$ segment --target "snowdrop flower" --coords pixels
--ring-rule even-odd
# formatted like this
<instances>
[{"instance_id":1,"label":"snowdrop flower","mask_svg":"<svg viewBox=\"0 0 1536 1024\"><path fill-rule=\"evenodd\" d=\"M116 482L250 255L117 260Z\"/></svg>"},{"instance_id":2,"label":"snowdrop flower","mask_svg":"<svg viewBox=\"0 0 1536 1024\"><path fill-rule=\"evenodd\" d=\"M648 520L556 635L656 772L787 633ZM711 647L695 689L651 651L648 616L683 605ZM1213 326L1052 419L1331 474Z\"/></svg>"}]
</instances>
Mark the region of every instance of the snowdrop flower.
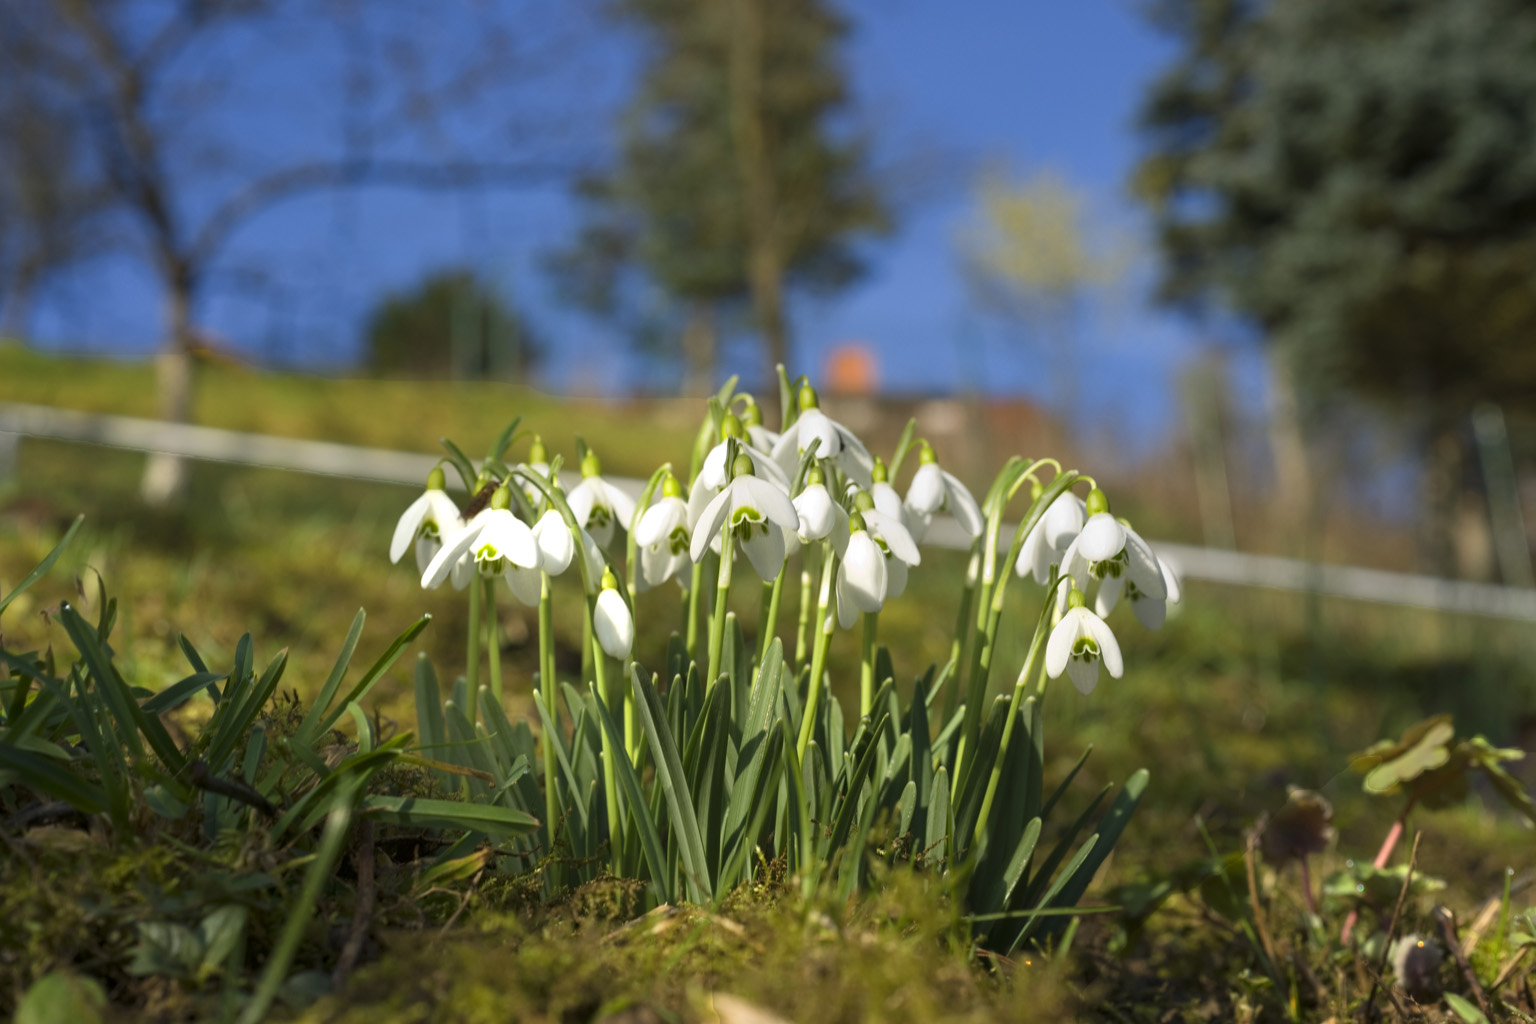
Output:
<instances>
[{"instance_id":1,"label":"snowdrop flower","mask_svg":"<svg viewBox=\"0 0 1536 1024\"><path fill-rule=\"evenodd\" d=\"M539 604L543 591L542 572L556 577L566 571L574 556L574 541L565 521L557 510L549 508L531 530L541 554L538 567L511 566L504 575L509 587L517 599L526 605L535 606Z\"/></svg>"},{"instance_id":2,"label":"snowdrop flower","mask_svg":"<svg viewBox=\"0 0 1536 1024\"><path fill-rule=\"evenodd\" d=\"M727 523L758 575L765 581L772 581L782 569L786 553L785 531L799 531L798 515L786 491L768 480L752 475L752 459L744 451L735 458L733 479L707 505L694 526L690 550L693 561L698 563ZM729 557L729 552L722 551L722 557Z\"/></svg>"},{"instance_id":3,"label":"snowdrop flower","mask_svg":"<svg viewBox=\"0 0 1536 1024\"><path fill-rule=\"evenodd\" d=\"M1058 678L1065 670L1078 690L1085 695L1092 692L1097 685L1101 660L1112 678L1121 678L1123 671L1123 663L1118 643L1106 623L1085 607L1082 593L1072 584L1067 584L1071 588L1067 598L1068 609L1051 633L1046 646L1046 670L1050 678Z\"/></svg>"},{"instance_id":4,"label":"snowdrop flower","mask_svg":"<svg viewBox=\"0 0 1536 1024\"><path fill-rule=\"evenodd\" d=\"M874 505L873 495L865 492L857 492L854 499L855 508L860 512L867 529L886 558L888 582L885 595L887 599L900 597L904 592L908 577L908 567L920 564L920 553L910 532L898 517L887 514Z\"/></svg>"},{"instance_id":5,"label":"snowdrop flower","mask_svg":"<svg viewBox=\"0 0 1536 1024\"><path fill-rule=\"evenodd\" d=\"M733 438L737 440L736 450L751 460L753 473L775 483L787 492L791 489L790 479L770 456L746 443L745 430L739 418L732 414L726 414L722 421L720 441L707 454L691 487L687 503L690 529L696 525L704 510L713 499L729 482L727 459ZM718 551L718 543L713 548Z\"/></svg>"},{"instance_id":6,"label":"snowdrop flower","mask_svg":"<svg viewBox=\"0 0 1536 1024\"><path fill-rule=\"evenodd\" d=\"M1148 545L1131 527L1127 526L1127 572L1104 579L1095 601L1095 611L1101 617L1107 617L1123 596L1129 603L1138 620L1148 629L1157 630L1165 621L1167 603L1178 603L1181 597L1181 587L1176 576L1164 561L1153 553ZM1162 586L1162 596L1158 596L1154 585L1146 585L1148 580L1154 578L1149 571L1150 564Z\"/></svg>"},{"instance_id":7,"label":"snowdrop flower","mask_svg":"<svg viewBox=\"0 0 1536 1024\"><path fill-rule=\"evenodd\" d=\"M539 545L531 529L510 511L510 493L504 483L493 494L489 507L476 514L471 521L437 552L422 575L422 587L435 590L452 572L457 586L460 578L467 582L467 575L460 571L461 558L468 558L463 564L487 579L501 576L513 567L538 568L541 560Z\"/></svg>"},{"instance_id":8,"label":"snowdrop flower","mask_svg":"<svg viewBox=\"0 0 1536 1024\"><path fill-rule=\"evenodd\" d=\"M930 444L925 439L920 442L919 467L909 487L904 504L907 511L906 521L915 538L920 540L938 511L948 511L972 539L980 536L984 527L984 521L978 505L971 493L962 482L939 466Z\"/></svg>"},{"instance_id":9,"label":"snowdrop flower","mask_svg":"<svg viewBox=\"0 0 1536 1024\"><path fill-rule=\"evenodd\" d=\"M677 575L691 564L689 554L688 507L682 496L682 488L676 477L667 473L662 484L662 497L643 512L635 528L635 541L639 548L640 578L637 582L647 587L654 587Z\"/></svg>"},{"instance_id":10,"label":"snowdrop flower","mask_svg":"<svg viewBox=\"0 0 1536 1024\"><path fill-rule=\"evenodd\" d=\"M1021 577L1031 573L1037 583L1044 585L1048 582L1051 569L1061 564L1066 552L1083 528L1087 519L1084 500L1068 490L1057 497L1025 539L1015 566L1016 574Z\"/></svg>"},{"instance_id":11,"label":"snowdrop flower","mask_svg":"<svg viewBox=\"0 0 1536 1024\"><path fill-rule=\"evenodd\" d=\"M849 536L837 569L836 594L838 622L846 630L853 625L859 613L873 614L879 611L887 597L889 579L886 555L868 531L863 513L855 512L849 516Z\"/></svg>"},{"instance_id":12,"label":"snowdrop flower","mask_svg":"<svg viewBox=\"0 0 1536 1024\"><path fill-rule=\"evenodd\" d=\"M423 573L442 545L444 537L455 532L464 525L457 506L445 492L445 474L440 466L433 469L429 474L425 491L408 506L398 522L392 540L390 551L391 563L398 563L413 540L418 571Z\"/></svg>"},{"instance_id":13,"label":"snowdrop flower","mask_svg":"<svg viewBox=\"0 0 1536 1024\"><path fill-rule=\"evenodd\" d=\"M813 465L808 472L805 486L799 495L794 498L793 504L799 518L798 540L808 543L825 539L837 532L846 533L846 514L832 498L825 486L823 473L819 466Z\"/></svg>"},{"instance_id":14,"label":"snowdrop flower","mask_svg":"<svg viewBox=\"0 0 1536 1024\"><path fill-rule=\"evenodd\" d=\"M761 410L755 401L749 398L740 418L746 434L746 439L753 449L765 453L771 453L781 435L764 427Z\"/></svg>"},{"instance_id":15,"label":"snowdrop flower","mask_svg":"<svg viewBox=\"0 0 1536 1024\"><path fill-rule=\"evenodd\" d=\"M597 456L589 450L581 462L582 481L569 493L568 504L578 524L589 531L600 545L606 545L611 541L616 523L628 531L633 519L636 505L635 500L622 490L604 480L601 474L601 465Z\"/></svg>"},{"instance_id":16,"label":"snowdrop flower","mask_svg":"<svg viewBox=\"0 0 1536 1024\"><path fill-rule=\"evenodd\" d=\"M798 400L801 415L780 436L773 449L773 458L787 476L797 471L799 461L813 440L819 440L816 458L831 460L840 470L866 488L872 485L873 461L867 449L848 428L832 420L820 411L818 398L814 388L807 384L801 387Z\"/></svg>"},{"instance_id":17,"label":"snowdrop flower","mask_svg":"<svg viewBox=\"0 0 1536 1024\"><path fill-rule=\"evenodd\" d=\"M611 570L605 568L602 576L601 589L596 601L593 613L593 629L601 647L610 657L623 660L631 654L634 638L634 621L629 609L618 589L617 580Z\"/></svg>"},{"instance_id":18,"label":"snowdrop flower","mask_svg":"<svg viewBox=\"0 0 1536 1024\"><path fill-rule=\"evenodd\" d=\"M1090 579L1116 578L1125 572L1128 560L1126 527L1109 513L1108 501L1101 489L1094 488L1085 502L1086 521L1081 531L1069 546L1062 559L1062 574L1072 576L1079 589L1086 590ZM1160 599L1165 595L1161 582L1153 577L1157 575L1155 563L1138 567L1141 577L1138 582L1147 581Z\"/></svg>"},{"instance_id":19,"label":"snowdrop flower","mask_svg":"<svg viewBox=\"0 0 1536 1024\"><path fill-rule=\"evenodd\" d=\"M874 507L886 516L906 523L906 511L899 493L889 482L889 473L884 461L877 456L873 459L872 482L869 491Z\"/></svg>"}]
</instances>

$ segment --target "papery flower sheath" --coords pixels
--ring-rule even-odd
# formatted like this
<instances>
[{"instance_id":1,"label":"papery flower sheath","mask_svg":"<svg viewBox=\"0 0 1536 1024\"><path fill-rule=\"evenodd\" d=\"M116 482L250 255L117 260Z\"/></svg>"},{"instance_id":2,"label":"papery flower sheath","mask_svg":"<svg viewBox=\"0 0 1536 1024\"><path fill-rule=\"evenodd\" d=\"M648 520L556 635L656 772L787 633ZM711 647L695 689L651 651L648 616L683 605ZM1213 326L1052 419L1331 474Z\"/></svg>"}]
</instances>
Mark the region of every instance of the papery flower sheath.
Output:
<instances>
[{"instance_id":1,"label":"papery flower sheath","mask_svg":"<svg viewBox=\"0 0 1536 1024\"><path fill-rule=\"evenodd\" d=\"M398 563L413 541L418 572L423 573L447 537L458 531L464 525L458 507L445 491L445 474L440 466L429 472L426 490L410 504L399 519L391 542L390 557L392 563Z\"/></svg>"},{"instance_id":2,"label":"papery flower sheath","mask_svg":"<svg viewBox=\"0 0 1536 1024\"><path fill-rule=\"evenodd\" d=\"M589 451L583 459L581 467L583 479L570 493L567 500L571 511L579 525L586 529L600 545L607 545L612 539L616 525L629 529L634 517L636 502L629 494L605 480L601 474L601 465L596 455Z\"/></svg>"},{"instance_id":3,"label":"papery flower sheath","mask_svg":"<svg viewBox=\"0 0 1536 1024\"><path fill-rule=\"evenodd\" d=\"M1049 678L1058 678L1065 670L1078 690L1085 695L1092 692L1097 685L1100 662L1114 679L1123 675L1123 661L1117 641L1106 623L1084 606L1081 592L1073 586L1067 599L1068 609L1047 640L1045 665Z\"/></svg>"},{"instance_id":4,"label":"papery flower sheath","mask_svg":"<svg viewBox=\"0 0 1536 1024\"><path fill-rule=\"evenodd\" d=\"M948 511L971 538L979 537L984 529L984 520L978 505L968 488L957 478L940 467L929 443L923 439L919 451L919 466L908 489L904 503L907 513L905 520L915 539L921 540L935 515L941 511Z\"/></svg>"}]
</instances>

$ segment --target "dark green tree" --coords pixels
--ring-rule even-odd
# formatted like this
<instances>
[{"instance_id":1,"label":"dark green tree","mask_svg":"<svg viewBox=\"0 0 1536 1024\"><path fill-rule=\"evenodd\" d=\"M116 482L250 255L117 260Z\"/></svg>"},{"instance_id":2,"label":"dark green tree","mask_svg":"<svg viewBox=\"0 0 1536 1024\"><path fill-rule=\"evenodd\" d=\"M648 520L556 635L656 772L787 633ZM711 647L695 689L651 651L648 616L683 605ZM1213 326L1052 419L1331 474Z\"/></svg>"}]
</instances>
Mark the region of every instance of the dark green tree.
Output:
<instances>
[{"instance_id":1,"label":"dark green tree","mask_svg":"<svg viewBox=\"0 0 1536 1024\"><path fill-rule=\"evenodd\" d=\"M794 287L829 290L851 283L863 269L853 244L858 235L886 227L886 208L867 165L865 145L836 125L849 100L837 50L848 24L821 0L614 0L610 13L644 40L645 58L635 95L621 117L618 158L610 169L586 179L580 189L589 220L574 246L550 259L567 295L594 312L648 325L643 334L655 336L655 302L644 297L658 289L683 311L682 345L689 364L708 373L720 317L749 310L761 335L768 368L786 359L789 343L785 295Z\"/></svg>"},{"instance_id":2,"label":"dark green tree","mask_svg":"<svg viewBox=\"0 0 1536 1024\"><path fill-rule=\"evenodd\" d=\"M1536 7L1524 0L1294 0L1165 0L1152 8L1155 19L1179 39L1183 51L1172 69L1155 83L1141 113L1148 151L1137 172L1137 189L1155 211L1166 266L1162 295L1172 302L1233 312L1260 328L1305 396L1314 399L1344 390L1376 401L1408 417L1421 432L1427 457L1426 499L1441 503L1459 487L1466 450L1468 413L1477 401L1492 400L1518 410L1536 405Z\"/></svg>"},{"instance_id":3,"label":"dark green tree","mask_svg":"<svg viewBox=\"0 0 1536 1024\"><path fill-rule=\"evenodd\" d=\"M367 367L381 375L423 378L521 380L537 360L540 348L522 318L493 290L471 272L459 269L437 272L411 290L389 296L369 315L365 332Z\"/></svg>"}]
</instances>

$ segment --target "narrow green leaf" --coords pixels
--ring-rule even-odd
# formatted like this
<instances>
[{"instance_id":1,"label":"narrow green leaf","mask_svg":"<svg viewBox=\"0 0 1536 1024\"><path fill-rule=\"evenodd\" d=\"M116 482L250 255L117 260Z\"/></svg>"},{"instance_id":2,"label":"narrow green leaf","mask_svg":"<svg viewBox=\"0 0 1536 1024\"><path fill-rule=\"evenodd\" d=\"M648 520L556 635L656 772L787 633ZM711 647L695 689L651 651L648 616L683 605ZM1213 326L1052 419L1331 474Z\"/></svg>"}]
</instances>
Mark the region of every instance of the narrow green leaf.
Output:
<instances>
[{"instance_id":1,"label":"narrow green leaf","mask_svg":"<svg viewBox=\"0 0 1536 1024\"><path fill-rule=\"evenodd\" d=\"M294 735L307 742L313 742L320 731L318 727L321 717L331 705L347 670L364 626L366 618L365 610L359 609L354 618L331 672L314 699Z\"/></svg>"},{"instance_id":2,"label":"narrow green leaf","mask_svg":"<svg viewBox=\"0 0 1536 1024\"><path fill-rule=\"evenodd\" d=\"M663 899L670 901L675 898L667 859L655 824L644 810L648 805L641 785L627 757L617 757L615 761L615 774L632 812L630 819L635 825L652 881L661 893ZM615 723L605 704L593 688L592 694L596 713L614 751L624 751L624 741L622 731Z\"/></svg>"},{"instance_id":3,"label":"narrow green leaf","mask_svg":"<svg viewBox=\"0 0 1536 1024\"><path fill-rule=\"evenodd\" d=\"M530 834L538 829L540 822L532 816L522 811L494 804L375 794L363 797L359 811L380 821L397 826L453 830L464 829L496 837L508 837Z\"/></svg>"},{"instance_id":4,"label":"narrow green leaf","mask_svg":"<svg viewBox=\"0 0 1536 1024\"><path fill-rule=\"evenodd\" d=\"M161 691L142 705L144 711L149 714L156 715L171 711L183 704L201 691L207 689L227 676L209 672L199 672L180 681Z\"/></svg>"},{"instance_id":5,"label":"narrow green leaf","mask_svg":"<svg viewBox=\"0 0 1536 1024\"><path fill-rule=\"evenodd\" d=\"M637 667L631 666L631 674L637 711L649 741L657 779L663 790L673 827L678 837L692 902L704 902L712 891L705 848L675 741L666 727L664 711L655 688Z\"/></svg>"},{"instance_id":6,"label":"narrow green leaf","mask_svg":"<svg viewBox=\"0 0 1536 1024\"><path fill-rule=\"evenodd\" d=\"M15 773L17 780L22 784L89 814L106 812L109 805L107 795L99 788L79 778L47 757L17 747L9 743L0 743L0 769Z\"/></svg>"},{"instance_id":7,"label":"narrow green leaf","mask_svg":"<svg viewBox=\"0 0 1536 1024\"><path fill-rule=\"evenodd\" d=\"M4 611L13 601L49 572L67 547L83 522L84 516L78 514L58 543L18 585L7 594L0 598L0 612Z\"/></svg>"},{"instance_id":8,"label":"narrow green leaf","mask_svg":"<svg viewBox=\"0 0 1536 1024\"><path fill-rule=\"evenodd\" d=\"M339 718L347 704L361 700L393 664L405 647L411 643L432 622L429 614L423 616L397 636L353 688L343 697L335 708L327 713L318 728L317 735L329 730Z\"/></svg>"}]
</instances>

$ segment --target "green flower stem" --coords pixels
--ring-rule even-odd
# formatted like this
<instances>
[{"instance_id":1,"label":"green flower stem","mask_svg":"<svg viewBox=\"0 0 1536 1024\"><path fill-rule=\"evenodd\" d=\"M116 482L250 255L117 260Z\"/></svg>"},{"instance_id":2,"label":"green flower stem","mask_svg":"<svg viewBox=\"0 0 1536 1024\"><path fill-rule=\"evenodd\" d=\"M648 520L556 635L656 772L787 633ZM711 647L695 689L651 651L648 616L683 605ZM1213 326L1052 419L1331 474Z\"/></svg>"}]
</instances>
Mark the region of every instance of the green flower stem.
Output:
<instances>
[{"instance_id":1,"label":"green flower stem","mask_svg":"<svg viewBox=\"0 0 1536 1024\"><path fill-rule=\"evenodd\" d=\"M977 848L986 830L990 812L1003 772L1006 756L1026 689L1036 674L1041 652L1050 630L1055 603L1054 596L1055 590L1053 586L1047 589L1046 605L1038 621L1025 662L1018 675L1009 707L1009 711L978 816L972 846Z\"/></svg>"},{"instance_id":2,"label":"green flower stem","mask_svg":"<svg viewBox=\"0 0 1536 1024\"><path fill-rule=\"evenodd\" d=\"M619 798L615 758L624 755L614 748L606 730L601 731L604 785L609 834L611 869L616 876L622 877L622 843ZM596 606L596 595L588 595L588 649L594 668L595 687L605 703L611 705L611 697L607 684L606 657L590 627Z\"/></svg>"},{"instance_id":3,"label":"green flower stem","mask_svg":"<svg viewBox=\"0 0 1536 1024\"><path fill-rule=\"evenodd\" d=\"M484 597L482 608L484 622L486 650L488 659L488 674L491 690L498 707L505 708L501 667L499 628L496 595L496 579L487 579L483 581Z\"/></svg>"},{"instance_id":4,"label":"green flower stem","mask_svg":"<svg viewBox=\"0 0 1536 1024\"><path fill-rule=\"evenodd\" d=\"M1000 575L998 571L998 546L1003 514L1010 500L1038 468L1054 464L1054 460L1041 459L1016 472L1004 490L996 494L990 508L982 557L980 593L976 611L976 631L973 641L965 712L952 782L953 792L958 795L965 780L966 755L979 740L984 700L987 688L993 650L1008 579L1024 540L1056 498L1067 490L1080 476L1074 471L1060 472L1032 503L1016 530Z\"/></svg>"},{"instance_id":5,"label":"green flower stem","mask_svg":"<svg viewBox=\"0 0 1536 1024\"><path fill-rule=\"evenodd\" d=\"M800 599L794 660L794 664L797 669L804 662L807 651L807 637L812 607L813 561L816 552L824 552L827 545L823 543L813 548L807 547L803 553L800 580Z\"/></svg>"},{"instance_id":6,"label":"green flower stem","mask_svg":"<svg viewBox=\"0 0 1536 1024\"><path fill-rule=\"evenodd\" d=\"M861 717L868 717L872 711L875 682L875 672L874 665L879 612L866 612L863 616L863 625L861 649L861 675L860 708Z\"/></svg>"},{"instance_id":7,"label":"green flower stem","mask_svg":"<svg viewBox=\"0 0 1536 1024\"><path fill-rule=\"evenodd\" d=\"M481 603L481 589L476 580L476 585L469 587L469 622L467 634L466 670L465 677L468 687L468 692L472 694L478 692L478 675L482 624L480 607Z\"/></svg>"},{"instance_id":8,"label":"green flower stem","mask_svg":"<svg viewBox=\"0 0 1536 1024\"><path fill-rule=\"evenodd\" d=\"M546 693L554 694L557 688L555 663L553 617L551 581L549 574L541 571L541 593L538 614L539 642L539 670L541 681L541 686ZM559 721L556 709L552 703L550 709L552 720Z\"/></svg>"},{"instance_id":9,"label":"green flower stem","mask_svg":"<svg viewBox=\"0 0 1536 1024\"><path fill-rule=\"evenodd\" d=\"M705 576L704 565L702 561L692 566L691 585L688 592L687 603L686 646L690 659L697 661L697 643L699 627L699 617L701 598Z\"/></svg>"},{"instance_id":10,"label":"green flower stem","mask_svg":"<svg viewBox=\"0 0 1536 1024\"><path fill-rule=\"evenodd\" d=\"M706 679L706 694L714 687L720 670L720 661L732 574L733 558L733 541L730 525L728 521L722 528L720 563L716 590L714 615L711 622L708 658L708 673Z\"/></svg>"},{"instance_id":11,"label":"green flower stem","mask_svg":"<svg viewBox=\"0 0 1536 1024\"><path fill-rule=\"evenodd\" d=\"M835 553L828 550L823 564L816 619L816 629L808 688L799 735L797 739L797 754L802 757L814 732L823 685L826 655L834 625L828 620L828 608L831 596L831 586L836 574L837 560Z\"/></svg>"},{"instance_id":12,"label":"green flower stem","mask_svg":"<svg viewBox=\"0 0 1536 1024\"><path fill-rule=\"evenodd\" d=\"M978 538L973 542L967 567L965 584L960 598L950 656L952 684L946 697L944 717L946 721L952 717L959 703L962 686L958 678L970 633L967 627L971 617L980 575L982 538Z\"/></svg>"}]
</instances>

